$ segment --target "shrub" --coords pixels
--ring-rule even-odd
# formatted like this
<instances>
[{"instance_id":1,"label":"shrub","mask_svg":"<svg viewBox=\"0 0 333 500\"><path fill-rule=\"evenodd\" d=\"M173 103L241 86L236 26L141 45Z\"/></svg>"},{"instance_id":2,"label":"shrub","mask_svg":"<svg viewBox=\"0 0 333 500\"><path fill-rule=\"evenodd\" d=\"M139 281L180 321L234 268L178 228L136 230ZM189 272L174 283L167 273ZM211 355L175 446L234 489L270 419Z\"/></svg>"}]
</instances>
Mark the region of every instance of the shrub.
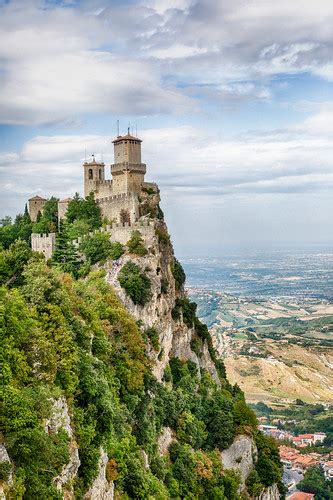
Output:
<instances>
[{"instance_id":1,"label":"shrub","mask_svg":"<svg viewBox=\"0 0 333 500\"><path fill-rule=\"evenodd\" d=\"M146 329L144 333L144 334L148 339L150 343L156 352L158 352L160 348L159 339L159 334L155 327L151 327L147 329Z\"/></svg>"},{"instance_id":2,"label":"shrub","mask_svg":"<svg viewBox=\"0 0 333 500\"><path fill-rule=\"evenodd\" d=\"M43 212L36 222L34 223L32 228L32 232L41 234L43 233L56 232L58 227L58 198L52 197L48 200L47 200L43 208Z\"/></svg>"},{"instance_id":3,"label":"shrub","mask_svg":"<svg viewBox=\"0 0 333 500\"><path fill-rule=\"evenodd\" d=\"M137 230L136 230L132 232L130 240L127 242L127 246L130 253L142 256L147 254L147 249L145 248L143 239L141 233Z\"/></svg>"},{"instance_id":4,"label":"shrub","mask_svg":"<svg viewBox=\"0 0 333 500\"><path fill-rule=\"evenodd\" d=\"M81 198L77 192L74 197L70 202L66 214L66 218L69 223L71 223L77 220L84 220L89 226L90 230L98 229L102 224L101 213L100 209L95 200L93 193L90 194L84 199Z\"/></svg>"},{"instance_id":5,"label":"shrub","mask_svg":"<svg viewBox=\"0 0 333 500\"><path fill-rule=\"evenodd\" d=\"M179 261L175 258L173 264L171 268L172 273L174 277L175 281L176 290L181 290L185 282L186 278L186 276L182 266Z\"/></svg>"},{"instance_id":6,"label":"shrub","mask_svg":"<svg viewBox=\"0 0 333 500\"><path fill-rule=\"evenodd\" d=\"M166 229L161 227L162 228L156 228L155 232L158 239L159 243L166 244L170 242L170 237Z\"/></svg>"},{"instance_id":7,"label":"shrub","mask_svg":"<svg viewBox=\"0 0 333 500\"><path fill-rule=\"evenodd\" d=\"M119 258L124 252L122 245L118 242L110 243L110 236L106 233L98 232L84 239L80 246L80 251L82 251L86 258L92 264L99 262L105 262L109 258L115 260Z\"/></svg>"},{"instance_id":8,"label":"shrub","mask_svg":"<svg viewBox=\"0 0 333 500\"><path fill-rule=\"evenodd\" d=\"M11 463L8 461L4 461L0 463L0 481L7 481L9 477L12 467Z\"/></svg>"},{"instance_id":9,"label":"shrub","mask_svg":"<svg viewBox=\"0 0 333 500\"><path fill-rule=\"evenodd\" d=\"M121 286L132 300L134 304L145 305L149 300L151 296L151 283L148 277L141 271L140 267L133 262L129 260L121 269L118 275L118 279Z\"/></svg>"}]
</instances>

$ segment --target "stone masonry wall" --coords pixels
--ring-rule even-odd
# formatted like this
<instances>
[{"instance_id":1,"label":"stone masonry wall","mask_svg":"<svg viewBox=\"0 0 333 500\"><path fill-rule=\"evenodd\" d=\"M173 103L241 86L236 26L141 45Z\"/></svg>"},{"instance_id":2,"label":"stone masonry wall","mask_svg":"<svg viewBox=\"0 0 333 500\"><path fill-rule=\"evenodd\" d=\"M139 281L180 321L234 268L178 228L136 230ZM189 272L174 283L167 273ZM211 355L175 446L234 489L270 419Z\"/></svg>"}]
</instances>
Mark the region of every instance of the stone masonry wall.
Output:
<instances>
[{"instance_id":1,"label":"stone masonry wall","mask_svg":"<svg viewBox=\"0 0 333 500\"><path fill-rule=\"evenodd\" d=\"M51 259L55 246L55 241L56 237L55 233L43 234L31 233L31 247L33 251L43 253L46 260Z\"/></svg>"},{"instance_id":2,"label":"stone masonry wall","mask_svg":"<svg viewBox=\"0 0 333 500\"><path fill-rule=\"evenodd\" d=\"M111 221L120 222L120 214L121 210L127 210L130 214L131 222L136 221L139 217L139 204L138 195L135 193L130 193L126 194L121 194L99 199L96 200L97 203L101 210L102 216L106 218Z\"/></svg>"}]
</instances>

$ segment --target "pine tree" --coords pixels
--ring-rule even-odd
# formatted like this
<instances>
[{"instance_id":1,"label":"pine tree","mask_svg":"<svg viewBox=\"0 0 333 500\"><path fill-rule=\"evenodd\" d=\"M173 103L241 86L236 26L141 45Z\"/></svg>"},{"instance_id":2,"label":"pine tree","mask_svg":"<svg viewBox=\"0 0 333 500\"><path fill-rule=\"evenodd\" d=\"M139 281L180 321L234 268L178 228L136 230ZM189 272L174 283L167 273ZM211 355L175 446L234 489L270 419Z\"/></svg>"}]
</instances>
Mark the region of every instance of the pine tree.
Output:
<instances>
[{"instance_id":1,"label":"pine tree","mask_svg":"<svg viewBox=\"0 0 333 500\"><path fill-rule=\"evenodd\" d=\"M73 243L70 239L68 233L68 229L66 223L62 220L60 221L59 230L56 239L55 250L52 258L52 262L60 267L62 271L72 274L75 278L77 275L80 264L80 260L77 252L75 247Z\"/></svg>"}]
</instances>

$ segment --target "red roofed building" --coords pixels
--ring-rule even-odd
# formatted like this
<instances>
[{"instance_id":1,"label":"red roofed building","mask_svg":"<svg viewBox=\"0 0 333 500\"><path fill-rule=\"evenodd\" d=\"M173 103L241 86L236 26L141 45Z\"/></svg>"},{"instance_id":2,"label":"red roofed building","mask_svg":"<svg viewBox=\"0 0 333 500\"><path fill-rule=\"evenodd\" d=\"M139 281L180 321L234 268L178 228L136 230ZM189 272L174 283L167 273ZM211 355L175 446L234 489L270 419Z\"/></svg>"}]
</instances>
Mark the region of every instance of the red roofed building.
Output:
<instances>
[{"instance_id":1,"label":"red roofed building","mask_svg":"<svg viewBox=\"0 0 333 500\"><path fill-rule=\"evenodd\" d=\"M300 492L296 492L291 495L292 496L287 497L288 500L313 500L315 496L315 495L311 493Z\"/></svg>"}]
</instances>

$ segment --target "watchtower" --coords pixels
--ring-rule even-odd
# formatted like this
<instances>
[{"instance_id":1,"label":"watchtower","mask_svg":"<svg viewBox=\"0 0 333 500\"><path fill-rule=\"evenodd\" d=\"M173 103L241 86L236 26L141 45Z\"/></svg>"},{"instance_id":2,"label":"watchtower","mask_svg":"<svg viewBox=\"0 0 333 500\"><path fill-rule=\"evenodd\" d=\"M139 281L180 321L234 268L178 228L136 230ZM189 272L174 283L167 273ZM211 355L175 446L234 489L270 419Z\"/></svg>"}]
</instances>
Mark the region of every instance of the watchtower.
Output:
<instances>
[{"instance_id":1,"label":"watchtower","mask_svg":"<svg viewBox=\"0 0 333 500\"><path fill-rule=\"evenodd\" d=\"M86 161L83 165L84 169L84 197L88 196L92 192L97 191L99 183L105 180L105 166L104 162L97 162L93 154L93 158L91 162Z\"/></svg>"},{"instance_id":2,"label":"watchtower","mask_svg":"<svg viewBox=\"0 0 333 500\"><path fill-rule=\"evenodd\" d=\"M138 138L131 135L128 128L128 133L123 136L119 136L114 140L112 141L114 145L114 164L111 165L111 172L113 180L113 194L134 192L135 193L140 193L144 180L144 176L146 172L146 165L141 162L141 145L142 141Z\"/></svg>"},{"instance_id":3,"label":"watchtower","mask_svg":"<svg viewBox=\"0 0 333 500\"><path fill-rule=\"evenodd\" d=\"M31 221L35 223L37 219L39 214L42 214L44 206L47 200L37 195L33 197L28 200L28 209Z\"/></svg>"}]
</instances>

